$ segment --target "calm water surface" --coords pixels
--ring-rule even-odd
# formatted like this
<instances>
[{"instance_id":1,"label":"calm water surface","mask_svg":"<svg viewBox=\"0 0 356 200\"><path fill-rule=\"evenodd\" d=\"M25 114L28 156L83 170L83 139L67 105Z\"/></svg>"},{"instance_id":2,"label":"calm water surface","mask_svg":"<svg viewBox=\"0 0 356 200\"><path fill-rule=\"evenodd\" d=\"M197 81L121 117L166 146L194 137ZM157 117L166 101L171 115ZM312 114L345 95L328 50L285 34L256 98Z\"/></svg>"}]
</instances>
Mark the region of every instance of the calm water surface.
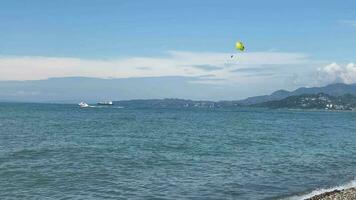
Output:
<instances>
[{"instance_id":1,"label":"calm water surface","mask_svg":"<svg viewBox=\"0 0 356 200\"><path fill-rule=\"evenodd\" d=\"M356 112L333 112L248 109L162 109L95 108L81 109L74 105L48 104L22 104L0 103L0 199L232 199L277 199L309 192L315 188L336 186L354 180L356 173Z\"/></svg>"}]
</instances>

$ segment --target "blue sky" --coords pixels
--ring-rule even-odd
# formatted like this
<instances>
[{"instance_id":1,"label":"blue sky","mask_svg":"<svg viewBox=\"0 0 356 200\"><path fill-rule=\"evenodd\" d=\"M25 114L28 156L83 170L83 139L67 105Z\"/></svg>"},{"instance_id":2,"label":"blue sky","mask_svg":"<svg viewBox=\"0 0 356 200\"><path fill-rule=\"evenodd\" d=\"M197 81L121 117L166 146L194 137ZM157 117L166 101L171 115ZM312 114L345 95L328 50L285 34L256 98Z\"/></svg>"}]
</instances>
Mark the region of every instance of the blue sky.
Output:
<instances>
[{"instance_id":1,"label":"blue sky","mask_svg":"<svg viewBox=\"0 0 356 200\"><path fill-rule=\"evenodd\" d=\"M262 91L266 93L280 88L291 89L299 86L316 84L314 80L308 80L317 73L323 73L319 78L327 77L327 81L321 80L318 84L342 80L348 83L354 82L353 77L339 78L353 70L356 48L356 1L317 0L311 1L284 1L280 0L268 1L241 1L235 0L227 1L195 1L181 0L177 1L89 0L46 1L42 0L0 0L0 67L17 62L9 69L4 69L2 80L16 80L39 79L63 76L90 76L107 79L107 74L99 75L98 70L89 73L83 65L75 69L76 65L67 64L68 58L73 58L77 62L116 60L108 68L100 67L104 71L113 71L113 78L120 78L153 76L158 77L158 73L147 73L131 72L124 75L123 70L131 71L130 66L139 66L125 61L127 67L119 72L114 68L119 59L141 59L143 63L150 58L158 59L147 66L141 66L148 69L156 63L160 63L160 58L164 59L164 63L172 63L165 59L171 59L178 63L187 57L176 59L177 53L188 52L195 56L192 63L184 63L184 65L210 65L210 62L197 62L198 58L207 59L200 53L214 53L218 60L220 54L232 54L235 41L241 40L246 44L247 53L268 53L264 60L269 60L269 52L277 52L286 55L291 54L302 59L297 62L293 59L283 62L266 63L260 62L251 65L251 61L259 58L252 55L249 61L234 63L237 72L241 68L261 68L266 65L277 65L280 69L273 72L276 76L267 80L267 84ZM214 75L218 78L234 79L226 71L209 74L189 71L187 74L175 73L173 69L162 72L162 76L172 75L183 76L191 74L196 75ZM36 76L27 76L23 74L24 63L28 63L29 70L33 64L38 66L38 62L46 66L35 70L53 71ZM58 68L58 62L74 68L64 73L51 73ZM297 76L299 84L285 83L285 79ZM222 66L227 63L216 62L211 65ZM55 68L50 62L57 58ZM235 84L246 83L242 79ZM254 88L260 87L257 83ZM279 66L284 65L284 69Z\"/></svg>"},{"instance_id":2,"label":"blue sky","mask_svg":"<svg viewBox=\"0 0 356 200\"><path fill-rule=\"evenodd\" d=\"M91 0L87 1L71 0L66 1L26 0L11 1L2 0L0 8L0 36L1 54L54 56L97 57L114 57L122 55L155 55L167 50L230 52L233 44L237 39L241 39L248 45L248 49L255 51L263 51L271 49L277 49L281 51L300 52L307 53L316 57L329 60L336 59L347 62L356 50L356 39L355 28L339 22L356 19L356 1L327 1L323 0L315 1L220 1L143 1Z\"/></svg>"}]
</instances>

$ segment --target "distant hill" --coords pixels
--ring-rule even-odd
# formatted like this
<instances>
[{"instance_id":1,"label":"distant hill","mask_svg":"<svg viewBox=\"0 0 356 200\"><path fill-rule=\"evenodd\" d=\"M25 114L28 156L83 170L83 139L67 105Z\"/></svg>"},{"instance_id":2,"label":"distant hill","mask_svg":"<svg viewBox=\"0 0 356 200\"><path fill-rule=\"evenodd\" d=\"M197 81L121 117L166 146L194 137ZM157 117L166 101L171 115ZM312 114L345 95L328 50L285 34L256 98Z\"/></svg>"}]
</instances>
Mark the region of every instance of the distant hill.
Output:
<instances>
[{"instance_id":1,"label":"distant hill","mask_svg":"<svg viewBox=\"0 0 356 200\"><path fill-rule=\"evenodd\" d=\"M322 87L315 87L307 88L305 87L299 88L293 91L279 90L275 92L274 91L271 95L267 95L252 97L239 101L237 102L243 105L250 105L257 104L270 101L274 101L281 100L287 97L292 96L296 96L304 94L316 94L321 93L333 96L341 96L347 94L349 94L356 95L356 84L351 84L335 83L337 84L332 84Z\"/></svg>"},{"instance_id":2,"label":"distant hill","mask_svg":"<svg viewBox=\"0 0 356 200\"><path fill-rule=\"evenodd\" d=\"M271 101L255 104L252 106L263 107L274 108L274 109L278 108L301 109L314 109L337 110L356 110L356 95L347 94L340 96L333 96L322 93L318 94L305 94L294 96L290 96L281 100L277 100Z\"/></svg>"},{"instance_id":3,"label":"distant hill","mask_svg":"<svg viewBox=\"0 0 356 200\"><path fill-rule=\"evenodd\" d=\"M345 84L332 84L324 87L302 88L293 91L279 90L274 92L270 95L252 97L242 100L237 100L239 95L236 91L236 87L218 86L196 83L196 81L203 80L197 77L182 77L169 76L165 77L150 77L134 78L106 79L83 77L72 77L52 78L44 80L20 81L0 81L0 102L37 102L76 103L83 101L90 103L95 103L100 101L111 100L147 99L147 101L140 100L121 102L122 104L133 105L130 103L135 103L144 107L201 107L225 107L246 106L271 101L277 101L291 96L295 96L303 94L315 94L322 93L334 96L341 96L347 94L351 94L356 95L356 84L349 85ZM215 100L215 102L211 101L199 101L201 99L206 100ZM181 99L190 99L198 101L184 100ZM224 101L218 101L218 100L227 99Z\"/></svg>"},{"instance_id":4,"label":"distant hill","mask_svg":"<svg viewBox=\"0 0 356 200\"><path fill-rule=\"evenodd\" d=\"M252 97L249 97L243 100L237 102L243 105L251 105L265 102L270 101L278 100L283 99L289 96L291 96L291 92L284 90L279 90L275 92L274 92L270 95L264 95Z\"/></svg>"},{"instance_id":5,"label":"distant hill","mask_svg":"<svg viewBox=\"0 0 356 200\"><path fill-rule=\"evenodd\" d=\"M190 108L194 107L199 108L212 108L217 107L219 106L218 102L210 101L197 101L181 99L138 99L136 100L131 100L113 101L114 105L123 106L121 107L130 108Z\"/></svg>"}]
</instances>

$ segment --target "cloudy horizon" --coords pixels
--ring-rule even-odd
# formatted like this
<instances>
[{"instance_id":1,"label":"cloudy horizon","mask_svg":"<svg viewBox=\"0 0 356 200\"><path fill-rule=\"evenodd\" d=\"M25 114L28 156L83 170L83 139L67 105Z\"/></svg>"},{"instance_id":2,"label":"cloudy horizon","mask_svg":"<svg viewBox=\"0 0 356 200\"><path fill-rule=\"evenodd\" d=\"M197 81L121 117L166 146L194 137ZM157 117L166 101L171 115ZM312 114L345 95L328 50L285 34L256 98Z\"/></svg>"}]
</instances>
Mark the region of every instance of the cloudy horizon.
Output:
<instances>
[{"instance_id":1,"label":"cloudy horizon","mask_svg":"<svg viewBox=\"0 0 356 200\"><path fill-rule=\"evenodd\" d=\"M233 1L221 3L211 2L205 7L200 4L186 1L167 4L163 2L154 5L128 1L120 3L114 1L109 4L94 2L83 4L74 1L70 3L54 3L41 0L37 2L20 1L16 3L5 1L1 3L0 34L0 85L7 81L31 81L65 77L87 77L105 79L131 79L132 81L116 92L135 90L133 86L139 83L138 79L165 80L155 87L156 93L147 94L147 97L161 97L158 91L166 91L168 97L219 99L241 99L251 96L267 94L279 89L292 90L301 87L322 86L333 83L343 83L350 84L356 82L356 70L354 54L356 48L351 41L355 40L355 16L352 6L328 2L321 7L311 1L309 7L297 2L289 3L278 1L267 3L248 2L238 3ZM13 88L10 92L4 87L0 94L38 94L40 91L24 91L20 88ZM237 52L233 47L237 40L243 41L246 47L246 52ZM281 10L289 10L288 14L281 17L275 13ZM244 7L237 14L233 11L236 6ZM94 92L88 85L85 89L88 93ZM179 81L171 77L183 77ZM297 10L304 9L302 14ZM184 94L179 91L184 90Z\"/></svg>"}]
</instances>

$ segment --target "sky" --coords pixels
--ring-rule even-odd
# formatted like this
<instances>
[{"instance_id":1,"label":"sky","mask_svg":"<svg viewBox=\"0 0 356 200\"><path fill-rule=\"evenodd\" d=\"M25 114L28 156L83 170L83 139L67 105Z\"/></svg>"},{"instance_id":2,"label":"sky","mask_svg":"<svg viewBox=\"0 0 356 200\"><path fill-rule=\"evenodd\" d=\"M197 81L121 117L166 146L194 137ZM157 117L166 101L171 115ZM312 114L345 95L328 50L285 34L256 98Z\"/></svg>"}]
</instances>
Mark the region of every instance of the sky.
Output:
<instances>
[{"instance_id":1,"label":"sky","mask_svg":"<svg viewBox=\"0 0 356 200\"><path fill-rule=\"evenodd\" d=\"M337 82L352 83L356 82L356 11L356 1L309 0L289 1L278 0L264 1L253 0L249 1L229 0L222 1L196 0L163 1L159 0L146 1L124 0L68 0L64 1L30 0L0 0L0 81L11 81L40 80L58 77L88 77L110 79L162 78L168 83L171 77L184 77L182 84L190 83L192 87L203 85L207 89L200 92L200 98L213 99L214 93L225 94L218 97L225 99L240 98L269 93L279 89L291 90L303 86L320 86ZM246 47L246 52L235 52L234 45L236 41L243 41ZM234 95L215 90L208 90L217 86L222 90L232 91ZM197 90L192 89L190 95L195 96ZM185 97L189 98L189 86L187 90ZM231 54L237 55L233 59L229 58ZM171 91L176 89L173 85Z\"/></svg>"}]
</instances>

